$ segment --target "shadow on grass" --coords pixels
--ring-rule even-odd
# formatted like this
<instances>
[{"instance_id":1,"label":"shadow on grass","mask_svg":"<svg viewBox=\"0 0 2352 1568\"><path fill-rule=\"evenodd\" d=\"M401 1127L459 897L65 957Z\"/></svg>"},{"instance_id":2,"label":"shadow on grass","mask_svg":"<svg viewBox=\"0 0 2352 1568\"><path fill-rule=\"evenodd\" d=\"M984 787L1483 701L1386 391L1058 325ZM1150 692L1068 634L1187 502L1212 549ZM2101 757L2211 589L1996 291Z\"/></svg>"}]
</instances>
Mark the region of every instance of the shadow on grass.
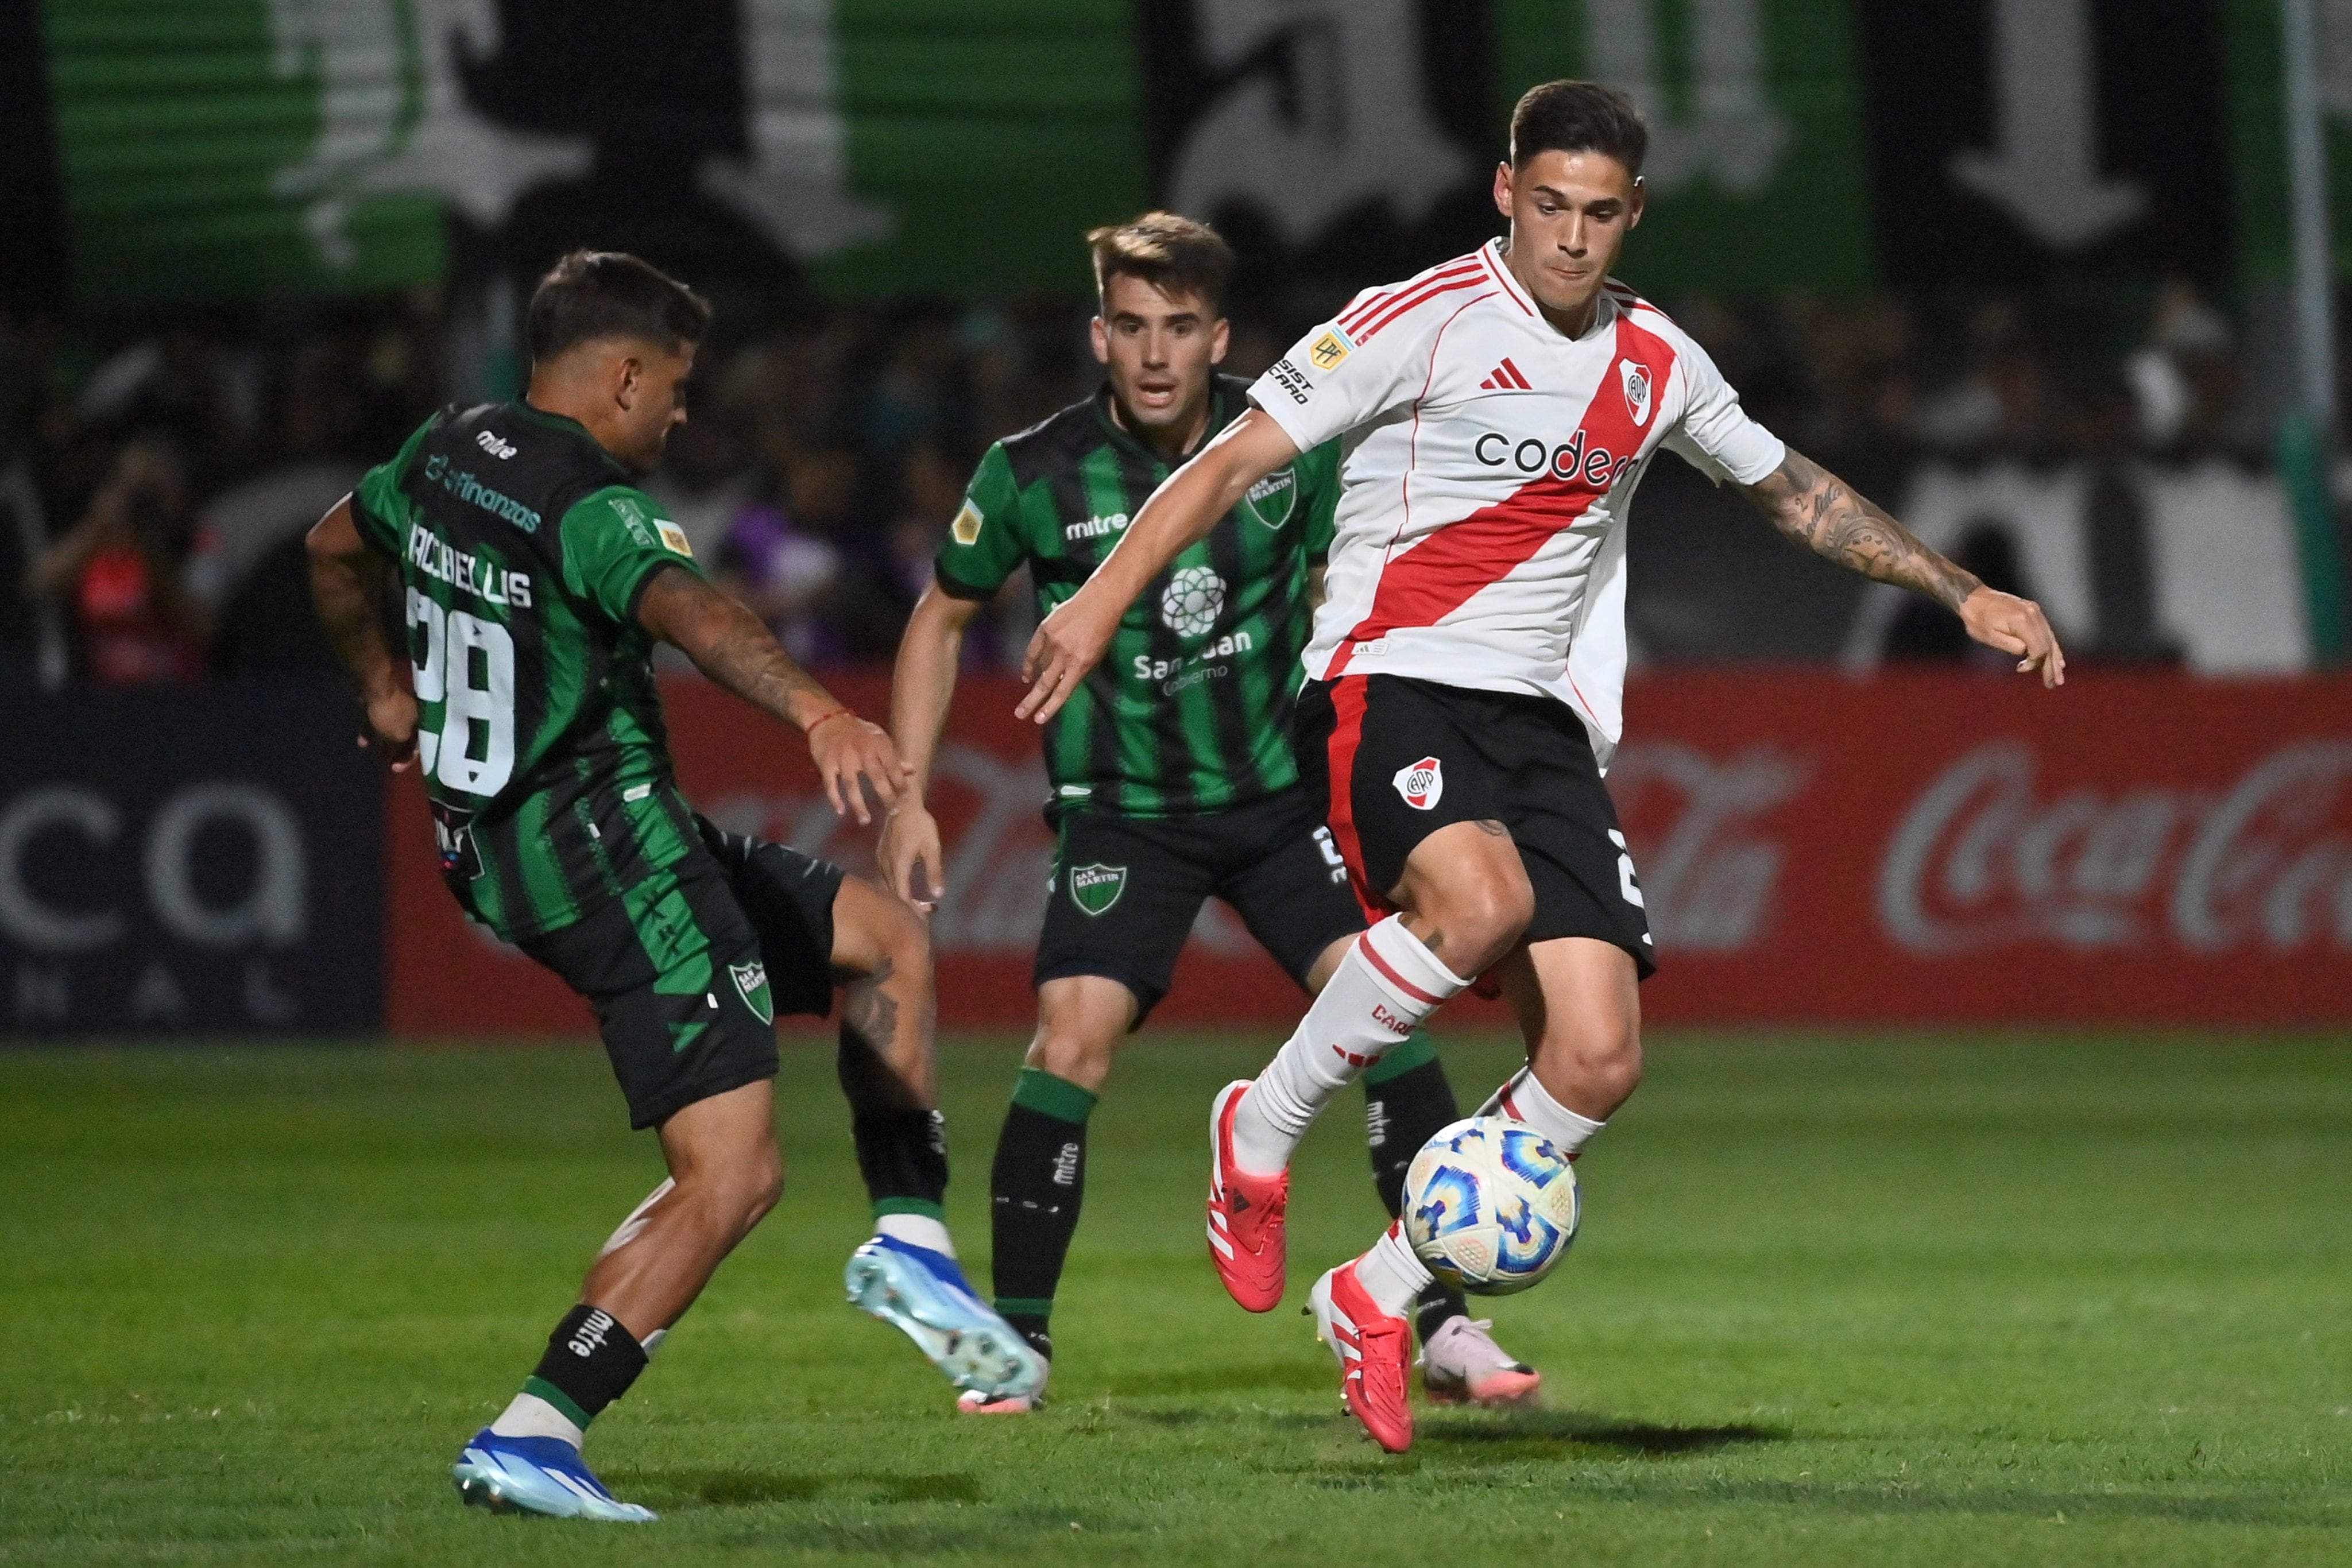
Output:
<instances>
[{"instance_id":1,"label":"shadow on grass","mask_svg":"<svg viewBox=\"0 0 2352 1568\"><path fill-rule=\"evenodd\" d=\"M1417 1427L1416 1441L1475 1450L1507 1451L1510 1458L1532 1457L1545 1449L1606 1448L1623 1454L1659 1457L1714 1452L1736 1447L1789 1440L1793 1436L1789 1430L1741 1423L1715 1426L1672 1425L1624 1419L1585 1412L1522 1409L1496 1413L1449 1413L1423 1420Z\"/></svg>"},{"instance_id":2,"label":"shadow on grass","mask_svg":"<svg viewBox=\"0 0 2352 1568\"><path fill-rule=\"evenodd\" d=\"M969 1473L901 1474L874 1471L811 1474L747 1470L702 1471L615 1470L606 1479L616 1495L642 1499L657 1508L696 1503L721 1507L808 1501L828 1494L880 1503L978 1502L983 1495L976 1479Z\"/></svg>"},{"instance_id":3,"label":"shadow on grass","mask_svg":"<svg viewBox=\"0 0 2352 1568\"><path fill-rule=\"evenodd\" d=\"M1301 1358L1277 1363L1174 1367L1115 1382L1110 1390L1114 1397L1277 1391L1328 1391L1335 1387L1335 1371L1328 1362Z\"/></svg>"}]
</instances>

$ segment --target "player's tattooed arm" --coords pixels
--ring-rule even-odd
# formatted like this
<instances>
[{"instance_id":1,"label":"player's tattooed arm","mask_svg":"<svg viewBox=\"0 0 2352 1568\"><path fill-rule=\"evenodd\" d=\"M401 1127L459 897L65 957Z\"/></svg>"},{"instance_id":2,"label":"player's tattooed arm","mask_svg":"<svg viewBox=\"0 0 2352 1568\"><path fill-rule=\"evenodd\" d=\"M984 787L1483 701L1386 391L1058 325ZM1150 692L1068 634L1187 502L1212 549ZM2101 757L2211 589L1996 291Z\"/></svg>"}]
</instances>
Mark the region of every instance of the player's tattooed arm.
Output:
<instances>
[{"instance_id":1,"label":"player's tattooed arm","mask_svg":"<svg viewBox=\"0 0 2352 1568\"><path fill-rule=\"evenodd\" d=\"M897 804L908 775L886 731L849 711L782 649L767 628L748 609L691 571L672 566L657 571L640 597L637 620L653 634L678 648L715 684L803 731L833 810L867 825L872 821L861 780L887 809Z\"/></svg>"},{"instance_id":2,"label":"player's tattooed arm","mask_svg":"<svg viewBox=\"0 0 2352 1568\"><path fill-rule=\"evenodd\" d=\"M2046 687L2063 684L2064 661L2062 649L2037 603L1992 589L1922 542L1883 509L1791 447L1778 470L1743 491L1783 535L1818 554L1873 580L1910 589L1937 601L1958 615L1974 640L2019 657L2019 673L2040 673Z\"/></svg>"},{"instance_id":3,"label":"player's tattooed arm","mask_svg":"<svg viewBox=\"0 0 2352 1568\"><path fill-rule=\"evenodd\" d=\"M1791 448L1779 469L1746 492L1784 536L1835 562L1875 580L1896 584L1926 594L1957 612L1968 598L1983 585L1979 580L1925 545L1882 508Z\"/></svg>"},{"instance_id":4,"label":"player's tattooed arm","mask_svg":"<svg viewBox=\"0 0 2352 1568\"><path fill-rule=\"evenodd\" d=\"M310 531L306 540L313 601L326 634L339 659L357 678L366 709L369 732L360 744L381 747L394 771L404 770L415 754L418 708L399 659L386 640L378 611L392 580L392 563L369 547L352 516L350 497L338 502Z\"/></svg>"}]
</instances>

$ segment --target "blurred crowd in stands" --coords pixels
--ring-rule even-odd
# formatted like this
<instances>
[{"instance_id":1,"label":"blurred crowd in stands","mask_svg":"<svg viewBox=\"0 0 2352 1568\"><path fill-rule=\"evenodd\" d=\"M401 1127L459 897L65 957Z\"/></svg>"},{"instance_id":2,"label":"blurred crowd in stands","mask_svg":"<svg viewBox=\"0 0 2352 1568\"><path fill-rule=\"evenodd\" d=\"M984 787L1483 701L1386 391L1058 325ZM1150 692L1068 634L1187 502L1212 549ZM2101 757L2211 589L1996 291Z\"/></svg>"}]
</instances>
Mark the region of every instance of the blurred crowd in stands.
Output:
<instances>
[{"instance_id":1,"label":"blurred crowd in stands","mask_svg":"<svg viewBox=\"0 0 2352 1568\"><path fill-rule=\"evenodd\" d=\"M309 612L303 529L440 402L511 389L451 386L442 301L425 294L302 308L293 314L191 313L151 330L99 321L0 321L0 684L137 683L320 666L331 660ZM816 666L887 659L984 446L1094 389L1085 301L1048 300L988 307L841 305L709 345L698 371L693 414L650 486L689 536L698 558L771 623L795 655ZM1995 298L1943 303L1664 301L1717 358L1759 418L1868 493L1897 505L1906 466L1928 456L1960 462L2263 461L2272 421L2237 325L2212 301L2178 282L2126 300ZM1675 532L1671 515L1705 489L1653 476L1636 536L1638 591L1643 550L1675 548L1682 570L1705 530ZM973 662L1016 662L1030 623L1025 583L1016 579L968 643ZM1288 337L1268 324L1242 320L1227 369L1251 377L1281 353ZM1633 629L1656 648L1744 649L1736 626L1682 635L1663 611ZM1889 635L1888 653L1962 657L1968 650L1932 614ZM2001 538L1969 541L1979 574L2017 576Z\"/></svg>"}]
</instances>

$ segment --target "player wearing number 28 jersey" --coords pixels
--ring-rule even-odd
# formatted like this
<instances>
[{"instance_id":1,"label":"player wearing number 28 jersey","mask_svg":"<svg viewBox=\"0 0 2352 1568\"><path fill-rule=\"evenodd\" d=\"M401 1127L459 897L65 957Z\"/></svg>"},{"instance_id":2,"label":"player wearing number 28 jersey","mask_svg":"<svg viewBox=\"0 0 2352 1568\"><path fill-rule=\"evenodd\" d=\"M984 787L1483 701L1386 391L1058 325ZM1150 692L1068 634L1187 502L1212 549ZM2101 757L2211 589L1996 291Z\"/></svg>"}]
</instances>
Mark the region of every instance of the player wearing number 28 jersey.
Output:
<instances>
[{"instance_id":1,"label":"player wearing number 28 jersey","mask_svg":"<svg viewBox=\"0 0 2352 1568\"><path fill-rule=\"evenodd\" d=\"M1034 1392L1045 1363L962 1282L942 1218L947 1155L932 1090L932 973L919 920L884 891L784 847L724 832L691 812L674 779L649 660L656 639L677 645L714 681L803 733L835 807L870 821L865 789L893 805L908 776L886 734L848 712L786 656L757 620L703 580L681 533L632 481L655 465L685 412L683 388L710 312L699 298L634 256L575 252L543 278L529 308L531 380L523 399L436 415L310 531L312 595L339 653L361 682L372 742L425 776L443 875L461 907L560 977L592 1007L635 1127L656 1127L671 1174L609 1239L521 1393L463 1449L452 1476L468 1504L620 1521L653 1516L608 1494L580 1458L586 1427L630 1385L720 1260L773 1204L782 1180L772 1125L775 1012L829 1012L836 975L845 980L839 1067L877 1227L847 1270L852 1301L907 1332L954 1381L992 1397ZM387 646L374 612L386 591L405 605L406 659Z\"/></svg>"},{"instance_id":2,"label":"player wearing number 28 jersey","mask_svg":"<svg viewBox=\"0 0 2352 1568\"><path fill-rule=\"evenodd\" d=\"M1486 1108L1528 1124L1572 1157L1632 1092L1641 1074L1637 981L1654 967L1642 894L1601 774L1621 734L1628 506L1646 465L1663 447L1744 492L1784 534L1851 569L1929 594L1960 614L1969 632L2057 684L2063 661L2037 607L1987 589L1747 417L1701 347L1609 272L1642 211L1646 131L1629 99L1598 84L1561 81L1533 89L1518 103L1494 193L1509 235L1399 285L1363 293L1304 339L1251 390L1255 405L1157 493L1095 576L1037 631L1024 711L1049 716L1140 580L1259 476L1319 442L1340 440L1342 498L1294 727L1303 781L1320 793L1358 896L1374 920L1265 1071L1220 1098L1209 1208L1271 1260L1285 1238L1236 1200L1285 1167L1305 1129L1350 1077L1479 976L1489 976L1518 1013L1529 1057ZM1430 1276L1393 1226L1366 1254L1322 1277L1310 1297L1320 1334L1342 1362L1345 1403L1384 1448L1411 1442L1402 1313Z\"/></svg>"}]
</instances>

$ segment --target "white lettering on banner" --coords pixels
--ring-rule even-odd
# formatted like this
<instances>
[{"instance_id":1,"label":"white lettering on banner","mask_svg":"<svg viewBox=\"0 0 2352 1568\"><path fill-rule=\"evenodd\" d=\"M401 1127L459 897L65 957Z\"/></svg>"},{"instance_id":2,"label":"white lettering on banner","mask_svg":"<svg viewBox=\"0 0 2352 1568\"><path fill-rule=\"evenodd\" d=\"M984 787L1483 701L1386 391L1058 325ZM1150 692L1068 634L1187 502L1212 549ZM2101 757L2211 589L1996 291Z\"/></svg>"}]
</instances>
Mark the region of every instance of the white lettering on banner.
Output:
<instances>
[{"instance_id":1,"label":"white lettering on banner","mask_svg":"<svg viewBox=\"0 0 2352 1568\"><path fill-rule=\"evenodd\" d=\"M1997 143L1990 152L1965 151L1951 158L1952 180L2003 208L2024 231L2056 251L2083 249L2138 218L2147 208L2147 191L2139 183L2105 179L2101 171L2091 0L1991 0L1992 78Z\"/></svg>"},{"instance_id":2,"label":"white lettering on banner","mask_svg":"<svg viewBox=\"0 0 2352 1568\"><path fill-rule=\"evenodd\" d=\"M2352 825L2343 811L2352 777L2352 741L2298 742L2261 758L2225 791L2142 786L2110 799L2079 789L2045 802L2034 798L2035 756L2023 741L1988 744L1955 761L1926 788L1897 827L1880 865L1878 915L1895 942L1919 954L1957 954L2010 943L2049 942L2081 951L2147 945L2165 925L2184 948L2209 955L2255 946L2280 954L2320 946L2352 952Z\"/></svg>"},{"instance_id":3,"label":"white lettering on banner","mask_svg":"<svg viewBox=\"0 0 2352 1568\"><path fill-rule=\"evenodd\" d=\"M288 946L300 940L306 925L306 869L300 822L291 809L274 793L247 783L216 782L193 786L172 797L152 821L148 836L144 874L151 902L162 921L179 936L200 946L228 947L257 942ZM208 907L197 894L193 876L194 842L199 831L219 821L241 825L254 846L256 868L252 887L240 902L222 908Z\"/></svg>"},{"instance_id":4,"label":"white lettering on banner","mask_svg":"<svg viewBox=\"0 0 2352 1568\"><path fill-rule=\"evenodd\" d=\"M1806 777L1806 767L1769 747L1756 747L1718 763L1696 748L1677 742L1645 742L1621 748L1610 769L1610 790L1629 820L1654 821L1640 810L1651 789L1669 790L1680 800L1667 828L1643 838L1641 885L1647 894L1647 910L1660 950L1729 952L1753 947L1764 936L1784 853L1781 844L1749 831L1759 817L1794 794Z\"/></svg>"},{"instance_id":5,"label":"white lettering on banner","mask_svg":"<svg viewBox=\"0 0 2352 1568\"><path fill-rule=\"evenodd\" d=\"M307 930L307 870L300 821L282 798L260 786L216 780L192 785L168 798L150 823L143 846L143 884L155 916L177 937L205 946L293 946ZM37 895L23 879L23 856L35 835L44 828L68 827L102 850L119 836L120 814L107 799L85 788L60 786L28 792L0 809L0 930L30 951L51 954L88 951L121 939L129 927L120 910L76 912L58 909ZM251 846L254 871L251 887L229 904L205 904L194 883L198 835L216 824L240 828Z\"/></svg>"},{"instance_id":6,"label":"white lettering on banner","mask_svg":"<svg viewBox=\"0 0 2352 1568\"><path fill-rule=\"evenodd\" d=\"M100 948L121 936L124 927L121 916L113 911L80 913L60 910L40 899L23 881L23 855L32 840L47 828L68 828L101 848L112 843L120 829L119 814L111 803L95 791L73 786L58 786L28 791L0 809L0 930L26 947L40 952L61 953Z\"/></svg>"},{"instance_id":7,"label":"white lettering on banner","mask_svg":"<svg viewBox=\"0 0 2352 1568\"><path fill-rule=\"evenodd\" d=\"M1691 0L1682 36L1690 40L1690 110L1677 113L1664 89L1671 76L1659 58L1662 0L1586 0L1587 41L1595 78L1629 92L1644 111L1652 134L1644 172L1650 187L1662 193L1708 179L1738 195L1754 196L1769 185L1790 137L1788 120L1767 101L1761 0Z\"/></svg>"},{"instance_id":8,"label":"white lettering on banner","mask_svg":"<svg viewBox=\"0 0 2352 1568\"><path fill-rule=\"evenodd\" d=\"M1196 0L1192 12L1202 54L1212 73L1223 73L1255 59L1289 63L1279 80L1272 68L1250 69L1189 126L1171 162L1171 209L1207 218L1235 203L1247 204L1292 246L1313 242L1339 217L1368 203L1382 203L1406 225L1423 222L1441 199L1475 173L1479 165L1448 138L1426 103L1418 7L1412 0Z\"/></svg>"}]
</instances>

